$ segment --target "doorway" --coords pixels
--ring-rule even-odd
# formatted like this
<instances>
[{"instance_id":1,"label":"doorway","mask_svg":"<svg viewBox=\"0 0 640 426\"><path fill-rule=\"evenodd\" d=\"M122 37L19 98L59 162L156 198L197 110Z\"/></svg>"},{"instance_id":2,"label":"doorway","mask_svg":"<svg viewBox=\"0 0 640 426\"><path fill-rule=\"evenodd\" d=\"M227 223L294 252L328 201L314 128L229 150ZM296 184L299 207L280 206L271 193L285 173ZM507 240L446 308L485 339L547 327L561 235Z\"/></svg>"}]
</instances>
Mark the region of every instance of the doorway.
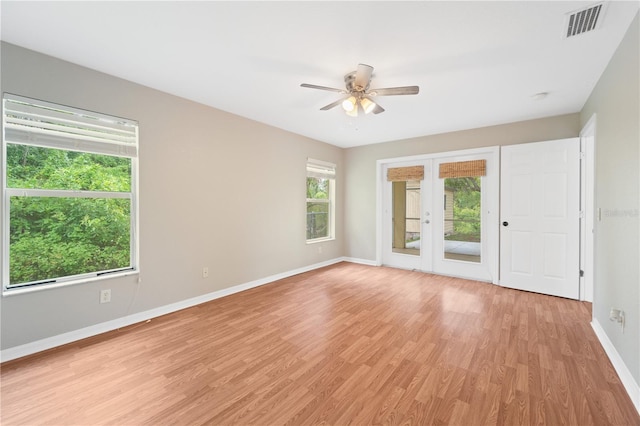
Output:
<instances>
[{"instance_id":1,"label":"doorway","mask_svg":"<svg viewBox=\"0 0 640 426\"><path fill-rule=\"evenodd\" d=\"M498 146L483 149L449 152L401 159L381 160L378 165L380 173L379 192L381 211L378 231L382 241L378 256L378 263L389 266L467 278L497 283L498 221Z\"/></svg>"}]
</instances>

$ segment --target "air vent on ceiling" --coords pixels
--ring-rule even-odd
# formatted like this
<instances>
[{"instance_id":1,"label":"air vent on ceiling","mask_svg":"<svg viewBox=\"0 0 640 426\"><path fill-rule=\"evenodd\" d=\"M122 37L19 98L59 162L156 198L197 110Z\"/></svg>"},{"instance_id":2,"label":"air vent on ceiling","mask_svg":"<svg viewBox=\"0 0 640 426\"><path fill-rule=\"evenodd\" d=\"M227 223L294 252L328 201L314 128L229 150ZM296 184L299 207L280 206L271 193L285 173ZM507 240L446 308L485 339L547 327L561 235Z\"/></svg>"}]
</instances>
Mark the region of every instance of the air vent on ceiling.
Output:
<instances>
[{"instance_id":1,"label":"air vent on ceiling","mask_svg":"<svg viewBox=\"0 0 640 426\"><path fill-rule=\"evenodd\" d=\"M596 29L602 15L604 3L599 3L586 8L573 12L567 15L565 37L567 38L582 34Z\"/></svg>"}]
</instances>

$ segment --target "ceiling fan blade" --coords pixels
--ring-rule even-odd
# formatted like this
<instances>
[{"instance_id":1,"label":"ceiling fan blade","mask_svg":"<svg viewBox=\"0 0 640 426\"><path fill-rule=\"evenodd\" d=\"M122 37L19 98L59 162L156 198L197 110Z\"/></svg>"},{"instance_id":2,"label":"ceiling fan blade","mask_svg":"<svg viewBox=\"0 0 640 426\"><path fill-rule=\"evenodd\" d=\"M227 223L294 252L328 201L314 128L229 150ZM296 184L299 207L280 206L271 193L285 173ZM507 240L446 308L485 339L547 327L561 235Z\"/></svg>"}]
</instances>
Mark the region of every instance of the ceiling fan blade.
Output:
<instances>
[{"instance_id":1,"label":"ceiling fan blade","mask_svg":"<svg viewBox=\"0 0 640 426\"><path fill-rule=\"evenodd\" d=\"M405 87L384 88L378 89L374 89L367 93L368 95L377 96L406 95L414 95L419 93L419 86L403 86Z\"/></svg>"},{"instance_id":2,"label":"ceiling fan blade","mask_svg":"<svg viewBox=\"0 0 640 426\"><path fill-rule=\"evenodd\" d=\"M341 93L346 93L344 90L340 89L323 86L316 85L303 83L302 85L301 83L301 87L316 89L329 91Z\"/></svg>"},{"instance_id":3,"label":"ceiling fan blade","mask_svg":"<svg viewBox=\"0 0 640 426\"><path fill-rule=\"evenodd\" d=\"M359 64L356 73L355 77L354 86L357 90L362 91L366 89L370 82L373 71L373 67L365 64Z\"/></svg>"},{"instance_id":4,"label":"ceiling fan blade","mask_svg":"<svg viewBox=\"0 0 640 426\"><path fill-rule=\"evenodd\" d=\"M345 99L340 99L323 107L319 110L328 110L333 108L336 106L341 104L344 100Z\"/></svg>"}]
</instances>

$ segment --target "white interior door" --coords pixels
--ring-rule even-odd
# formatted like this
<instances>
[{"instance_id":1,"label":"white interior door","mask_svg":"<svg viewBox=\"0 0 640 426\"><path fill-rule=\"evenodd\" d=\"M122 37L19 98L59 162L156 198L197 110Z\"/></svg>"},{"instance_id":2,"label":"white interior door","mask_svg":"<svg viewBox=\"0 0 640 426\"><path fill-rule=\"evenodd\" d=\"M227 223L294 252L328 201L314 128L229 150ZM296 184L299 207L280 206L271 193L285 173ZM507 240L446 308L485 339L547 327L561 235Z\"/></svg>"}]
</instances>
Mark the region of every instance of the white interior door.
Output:
<instances>
[{"instance_id":1,"label":"white interior door","mask_svg":"<svg viewBox=\"0 0 640 426\"><path fill-rule=\"evenodd\" d=\"M566 139L501 147L501 187L500 284L507 287L575 299L579 299L579 265L580 165L579 138Z\"/></svg>"}]
</instances>

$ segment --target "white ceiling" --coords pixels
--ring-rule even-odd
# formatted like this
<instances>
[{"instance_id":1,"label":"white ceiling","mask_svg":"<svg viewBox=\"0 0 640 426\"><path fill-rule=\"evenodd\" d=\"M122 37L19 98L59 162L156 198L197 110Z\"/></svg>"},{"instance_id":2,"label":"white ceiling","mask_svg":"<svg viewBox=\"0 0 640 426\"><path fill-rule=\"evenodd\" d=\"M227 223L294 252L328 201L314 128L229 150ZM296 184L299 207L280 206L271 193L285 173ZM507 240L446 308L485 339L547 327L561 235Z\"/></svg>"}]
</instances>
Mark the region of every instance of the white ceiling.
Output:
<instances>
[{"instance_id":1,"label":"white ceiling","mask_svg":"<svg viewBox=\"0 0 640 426\"><path fill-rule=\"evenodd\" d=\"M2 40L34 50L321 141L348 147L518 121L580 111L622 38L639 7L639 2L608 2L598 30L564 40L565 14L595 3L582 1L480 2L264 2L54 2L4 1L0 4ZM343 75L354 70L359 62L375 66L371 88L420 85L420 95L379 97L378 101L386 110L383 114L350 118L338 107L326 112L318 109L339 98L340 94L299 87L305 83L344 88ZM550 92L544 100L533 100L532 94Z\"/></svg>"}]
</instances>

